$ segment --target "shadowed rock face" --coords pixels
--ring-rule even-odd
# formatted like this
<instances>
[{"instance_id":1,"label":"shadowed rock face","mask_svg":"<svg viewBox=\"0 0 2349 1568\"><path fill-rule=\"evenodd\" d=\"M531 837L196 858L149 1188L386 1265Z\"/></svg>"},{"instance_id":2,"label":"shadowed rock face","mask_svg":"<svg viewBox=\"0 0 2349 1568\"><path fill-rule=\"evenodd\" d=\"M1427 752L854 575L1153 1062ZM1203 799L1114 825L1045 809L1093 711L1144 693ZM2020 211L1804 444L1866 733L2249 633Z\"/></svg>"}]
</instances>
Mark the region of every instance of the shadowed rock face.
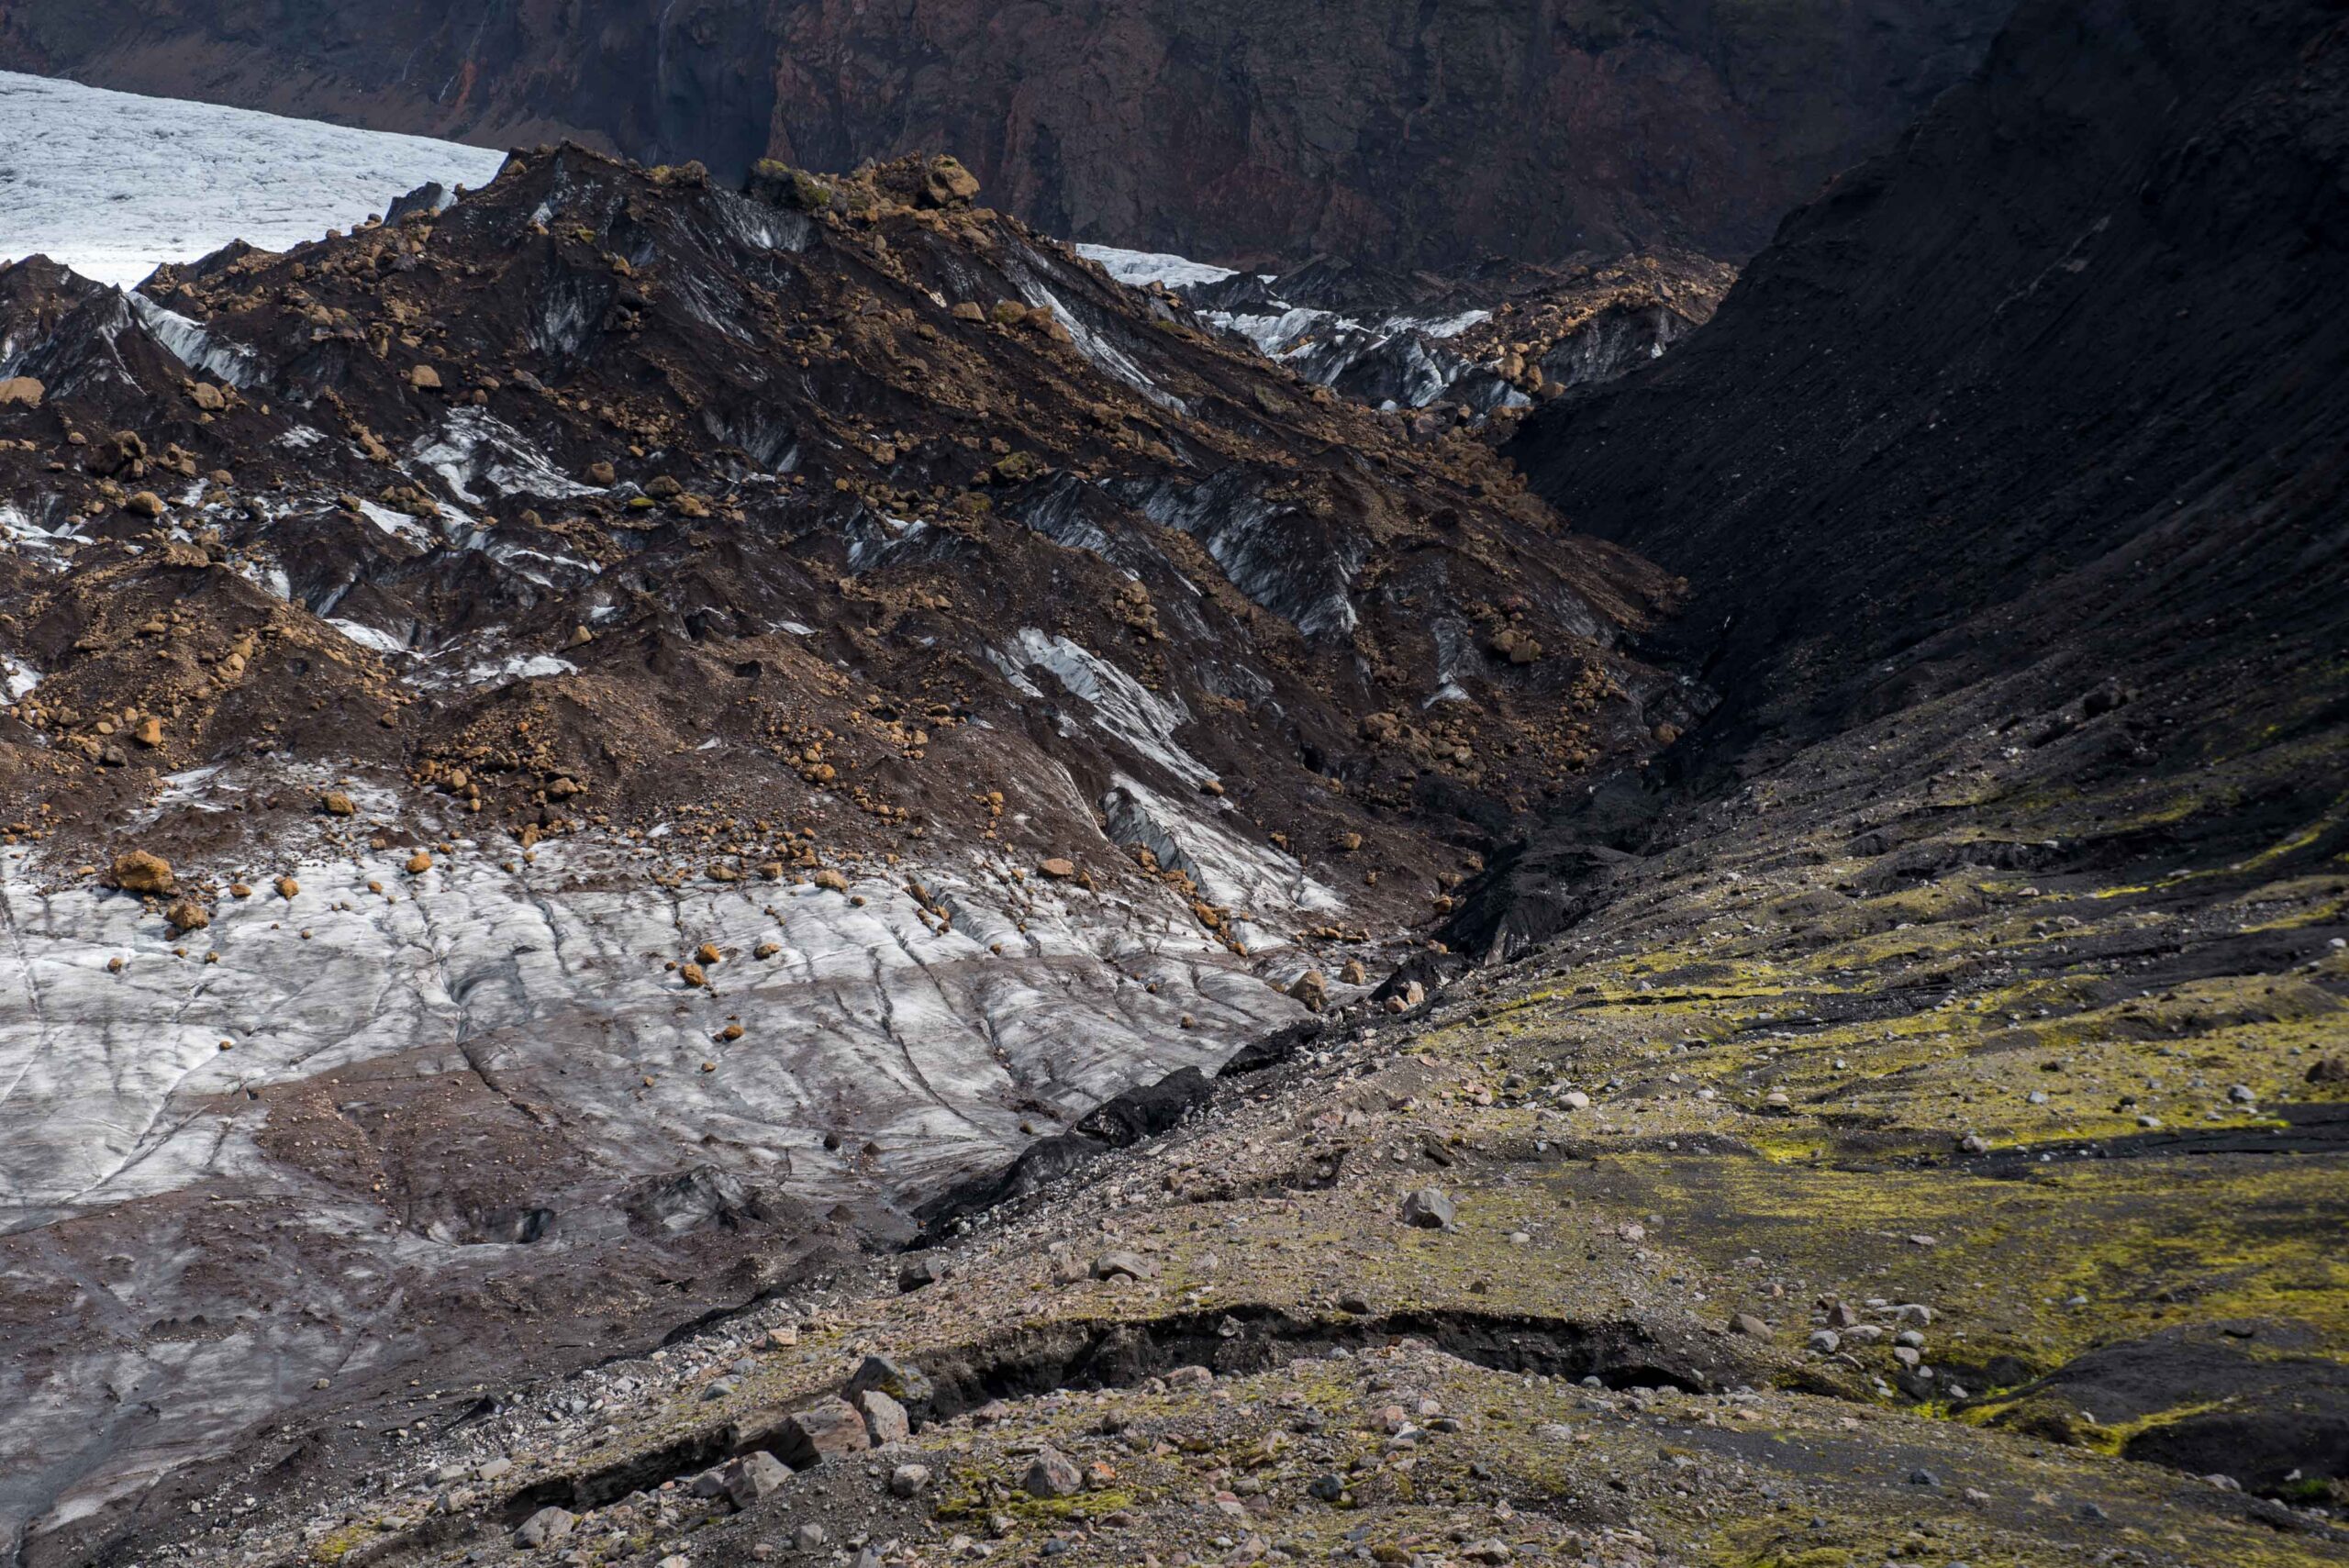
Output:
<instances>
[{"instance_id":1,"label":"shadowed rock face","mask_svg":"<svg viewBox=\"0 0 2349 1568\"><path fill-rule=\"evenodd\" d=\"M2243 658L2332 657L2340 617L2340 451L2349 426L2349 319L2335 306L2349 285L2349 220L2343 196L2343 58L2337 9L2289 2L2226 8L2114 0L2090 6L2027 6L1974 80L1947 95L1890 151L1839 178L1751 262L1708 328L1650 369L1530 417L1510 450L1542 493L1581 523L1688 575L1698 599L1679 633L1690 660L1720 676L1740 741L1765 729L1799 740L2032 654L2060 653L2079 686Z\"/></svg>"},{"instance_id":2,"label":"shadowed rock face","mask_svg":"<svg viewBox=\"0 0 2349 1568\"><path fill-rule=\"evenodd\" d=\"M135 90L200 97L494 144L582 133L648 161L698 158L736 175L763 152L828 168L926 146L955 149L1009 208L1062 234L1240 261L1330 254L1423 263L1461 262L1492 251L1534 259L1669 241L1736 256L1759 245L1780 212L1894 130L1973 64L2007 7L1997 0L1893 0L1761 6L1732 0L1343 5L1319 0L1146 0L1005 7L958 0L871 7L841 0L685 0L653 6L601 0L562 8L296 1L257 14L228 0L196 0L166 17L135 0L32 0L0 17L0 64Z\"/></svg>"}]
</instances>

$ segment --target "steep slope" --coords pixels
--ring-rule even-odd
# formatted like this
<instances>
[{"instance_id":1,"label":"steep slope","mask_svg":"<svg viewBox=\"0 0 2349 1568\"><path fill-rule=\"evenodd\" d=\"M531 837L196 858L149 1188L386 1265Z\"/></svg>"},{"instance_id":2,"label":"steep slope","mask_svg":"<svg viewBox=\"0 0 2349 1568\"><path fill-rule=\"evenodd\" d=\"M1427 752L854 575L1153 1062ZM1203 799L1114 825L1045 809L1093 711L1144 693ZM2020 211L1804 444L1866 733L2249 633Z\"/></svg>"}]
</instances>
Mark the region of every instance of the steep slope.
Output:
<instances>
[{"instance_id":1,"label":"steep slope","mask_svg":"<svg viewBox=\"0 0 2349 1568\"><path fill-rule=\"evenodd\" d=\"M1683 251L1547 264L1489 262L1445 277L1318 259L1291 274L1242 273L1173 256L1088 245L1078 248L1127 283L1165 287L1225 328L1315 382L1375 407L1427 411L1427 420L1477 417L1530 407L1534 400L1612 378L1660 354L1709 318L1735 276L1735 268Z\"/></svg>"},{"instance_id":2,"label":"steep slope","mask_svg":"<svg viewBox=\"0 0 2349 1568\"><path fill-rule=\"evenodd\" d=\"M1754 261L1702 335L1620 387L1537 415L1510 449L1542 490L1575 517L1688 575L1698 599L1685 633L1689 651L1731 690L1740 744L1760 727L1797 739L1992 669L2060 655L2077 682L2198 678L2213 710L2331 684L2338 652L2343 499L2338 458L2349 425L2349 252L2344 252L2341 49L2328 8L2279 3L2234 7L2105 4L2024 9L1983 69L1882 157L1840 178Z\"/></svg>"},{"instance_id":3,"label":"steep slope","mask_svg":"<svg viewBox=\"0 0 2349 1568\"><path fill-rule=\"evenodd\" d=\"M1582 517L1681 555L1725 704L1655 765L1628 768L1472 894L1451 934L1507 960L1463 973L1432 951L1323 1024L1260 1040L1213 1087L1182 1073L1104 1114L1134 1138L885 1263L819 1265L747 1312L569 1380L498 1374L376 1388L210 1453L117 1520L49 1532L32 1552L245 1564L850 1562L1576 1563L1580 1568L2088 1562L2310 1568L2349 1561L2349 1271L2339 1247L2349 1174L2349 926L2336 362L2344 31L2338 7L2266 0L2215 16L2176 0L2033 1L1977 83L1943 104L1900 153L1795 220L1709 328L1620 389L1531 422L1521 449ZM2042 444L2037 420L2110 409L2097 441ZM2085 257L2158 288L2076 293ZM1900 573L1925 572L1932 616L1887 613ZM2009 559L2069 528L2094 555ZM2105 219L2140 224L2139 250L2093 249ZM1933 247L2005 237L1943 274ZM2207 474L2141 500L2129 475ZM1863 487L1887 497L1884 528L1855 510Z\"/></svg>"},{"instance_id":4,"label":"steep slope","mask_svg":"<svg viewBox=\"0 0 2349 1568\"><path fill-rule=\"evenodd\" d=\"M685 5L449 7L300 0L268 10L204 0L161 11L136 0L17 0L0 14L0 64L136 91L187 96L494 145L579 134L648 161L699 158L737 179L762 154L833 169L922 147L957 150L1009 209L1060 235L1245 263L1330 254L1420 264L1469 262L1493 252L1532 261L1669 242L1736 257L1758 245L1779 213L1896 129L1972 64L2007 8L2001 0L1897 0L1757 6L1731 0L1419 5L1163 0L991 6L952 0L885 7L813 0L689 0Z\"/></svg>"},{"instance_id":5,"label":"steep slope","mask_svg":"<svg viewBox=\"0 0 2349 1568\"><path fill-rule=\"evenodd\" d=\"M1669 581L1609 547L1575 540L1473 439L1427 439L1303 383L986 208L952 159L908 159L839 181L768 167L745 195L690 166L647 171L565 147L518 156L480 192L418 191L377 222L275 255L236 246L125 295L36 258L0 270L0 631L10 701L0 732L7 1004L0 1009L2 1519L46 1538L295 1407L439 1369L571 1363L910 1227L911 1203L1074 1122L1098 1101L1369 988L1361 965L1433 921L1514 819L1599 765L1646 751L1653 673L1615 652L1623 630L1669 606Z\"/></svg>"}]
</instances>

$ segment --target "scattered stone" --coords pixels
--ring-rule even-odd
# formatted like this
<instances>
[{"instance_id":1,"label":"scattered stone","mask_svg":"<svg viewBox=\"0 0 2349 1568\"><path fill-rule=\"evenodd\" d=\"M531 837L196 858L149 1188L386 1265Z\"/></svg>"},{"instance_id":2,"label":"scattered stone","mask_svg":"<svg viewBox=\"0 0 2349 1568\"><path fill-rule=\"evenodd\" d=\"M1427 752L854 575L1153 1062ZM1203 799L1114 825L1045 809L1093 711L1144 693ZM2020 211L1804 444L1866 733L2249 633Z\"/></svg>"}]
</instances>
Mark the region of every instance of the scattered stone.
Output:
<instances>
[{"instance_id":1,"label":"scattered stone","mask_svg":"<svg viewBox=\"0 0 2349 1568\"><path fill-rule=\"evenodd\" d=\"M1438 1229L1449 1229L1454 1222L1455 1210L1453 1199L1441 1190L1430 1187L1414 1190L1403 1199L1399 1212L1402 1222L1413 1228Z\"/></svg>"},{"instance_id":2,"label":"scattered stone","mask_svg":"<svg viewBox=\"0 0 2349 1568\"><path fill-rule=\"evenodd\" d=\"M912 1433L906 1408L890 1396L877 1389L865 1389L858 1392L851 1400L863 1418L872 1445L877 1447L907 1441Z\"/></svg>"},{"instance_id":3,"label":"scattered stone","mask_svg":"<svg viewBox=\"0 0 2349 1568\"><path fill-rule=\"evenodd\" d=\"M513 1539L516 1545L524 1549L534 1550L562 1541L570 1536L577 1522L577 1516L561 1507L548 1507L536 1511L515 1531Z\"/></svg>"},{"instance_id":4,"label":"scattered stone","mask_svg":"<svg viewBox=\"0 0 2349 1568\"><path fill-rule=\"evenodd\" d=\"M827 1398L785 1418L776 1436L776 1452L794 1468L805 1469L841 1454L867 1451L872 1445L863 1414L844 1398Z\"/></svg>"},{"instance_id":5,"label":"scattered stone","mask_svg":"<svg viewBox=\"0 0 2349 1568\"><path fill-rule=\"evenodd\" d=\"M736 1459L724 1468L723 1492L738 1510L746 1510L787 1483L791 1471L771 1453L762 1451Z\"/></svg>"},{"instance_id":6,"label":"scattered stone","mask_svg":"<svg viewBox=\"0 0 2349 1568\"><path fill-rule=\"evenodd\" d=\"M900 1266L897 1275L897 1288L902 1293L910 1293L942 1282L952 1274L952 1265L943 1259L922 1253L909 1260Z\"/></svg>"},{"instance_id":7,"label":"scattered stone","mask_svg":"<svg viewBox=\"0 0 2349 1568\"><path fill-rule=\"evenodd\" d=\"M1139 1254L1129 1251L1112 1251L1102 1254L1093 1262L1092 1274L1095 1279L1105 1280L1121 1276L1137 1281L1145 1281L1155 1276L1157 1271L1154 1265Z\"/></svg>"},{"instance_id":8,"label":"scattered stone","mask_svg":"<svg viewBox=\"0 0 2349 1568\"><path fill-rule=\"evenodd\" d=\"M1043 860L1037 868L1043 876L1056 880L1070 880L1076 875L1077 868L1072 861L1065 858L1055 857Z\"/></svg>"},{"instance_id":9,"label":"scattered stone","mask_svg":"<svg viewBox=\"0 0 2349 1568\"><path fill-rule=\"evenodd\" d=\"M45 398L46 387L40 380L28 376L12 376L0 379L0 408L10 407L38 408Z\"/></svg>"},{"instance_id":10,"label":"scattered stone","mask_svg":"<svg viewBox=\"0 0 2349 1568\"><path fill-rule=\"evenodd\" d=\"M1329 1001L1326 979L1319 970L1308 970L1288 987L1287 995L1311 1011L1321 1012L1327 1007Z\"/></svg>"},{"instance_id":11,"label":"scattered stone","mask_svg":"<svg viewBox=\"0 0 2349 1568\"><path fill-rule=\"evenodd\" d=\"M1757 1317L1747 1313L1737 1313L1731 1318L1730 1326L1731 1331L1742 1336L1766 1341L1774 1337L1770 1326Z\"/></svg>"},{"instance_id":12,"label":"scattered stone","mask_svg":"<svg viewBox=\"0 0 2349 1568\"><path fill-rule=\"evenodd\" d=\"M328 815L338 817L349 817L355 814L356 807L352 798L346 793L339 790L326 792L320 798L320 807Z\"/></svg>"},{"instance_id":13,"label":"scattered stone","mask_svg":"<svg viewBox=\"0 0 2349 1568\"><path fill-rule=\"evenodd\" d=\"M901 1498L912 1498L927 1489L931 1480L931 1473L928 1466L917 1463L907 1463L896 1466L891 1473L888 1482L888 1490L892 1496Z\"/></svg>"},{"instance_id":14,"label":"scattered stone","mask_svg":"<svg viewBox=\"0 0 2349 1568\"><path fill-rule=\"evenodd\" d=\"M846 1386L845 1393L850 1398L867 1389L876 1389L889 1396L917 1416L927 1407L935 1392L930 1379L915 1365L900 1362L885 1355L866 1354Z\"/></svg>"},{"instance_id":15,"label":"scattered stone","mask_svg":"<svg viewBox=\"0 0 2349 1568\"><path fill-rule=\"evenodd\" d=\"M1022 1478L1021 1488L1030 1497L1041 1499L1058 1499L1074 1496L1083 1490L1083 1476L1077 1465L1055 1449L1046 1447L1038 1452Z\"/></svg>"},{"instance_id":16,"label":"scattered stone","mask_svg":"<svg viewBox=\"0 0 2349 1568\"><path fill-rule=\"evenodd\" d=\"M171 863L159 855L141 850L134 850L117 856L112 870L114 883L124 891L142 895L164 895L175 892L175 880Z\"/></svg>"}]
</instances>

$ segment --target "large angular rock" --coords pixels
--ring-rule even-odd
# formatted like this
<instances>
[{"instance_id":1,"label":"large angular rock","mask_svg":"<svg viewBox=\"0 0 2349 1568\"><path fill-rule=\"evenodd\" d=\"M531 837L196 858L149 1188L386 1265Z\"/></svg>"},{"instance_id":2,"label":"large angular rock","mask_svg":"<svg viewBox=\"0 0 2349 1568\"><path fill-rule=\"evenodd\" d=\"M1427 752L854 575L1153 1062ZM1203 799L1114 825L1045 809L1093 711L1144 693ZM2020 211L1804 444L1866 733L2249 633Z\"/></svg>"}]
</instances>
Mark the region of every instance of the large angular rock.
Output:
<instances>
[{"instance_id":1,"label":"large angular rock","mask_svg":"<svg viewBox=\"0 0 2349 1568\"><path fill-rule=\"evenodd\" d=\"M920 1429L936 1393L930 1379L916 1365L901 1362L886 1355L867 1354L843 1389L843 1396L852 1399L866 1390L878 1390L905 1407L916 1430Z\"/></svg>"},{"instance_id":2,"label":"large angular rock","mask_svg":"<svg viewBox=\"0 0 2349 1568\"><path fill-rule=\"evenodd\" d=\"M1032 1498L1055 1499L1073 1496L1083 1490L1084 1479L1081 1472L1074 1462L1054 1449L1048 1447L1038 1452L1023 1476L1020 1488Z\"/></svg>"},{"instance_id":3,"label":"large angular rock","mask_svg":"<svg viewBox=\"0 0 2349 1568\"><path fill-rule=\"evenodd\" d=\"M1414 1228L1445 1229L1453 1225L1454 1205L1450 1196L1439 1189L1429 1187L1416 1190L1406 1195L1400 1207L1399 1215L1404 1223Z\"/></svg>"},{"instance_id":4,"label":"large angular rock","mask_svg":"<svg viewBox=\"0 0 2349 1568\"><path fill-rule=\"evenodd\" d=\"M837 1456L867 1451L873 1445L862 1412L843 1398L828 1398L787 1417L775 1435L774 1451L795 1469L805 1469Z\"/></svg>"},{"instance_id":5,"label":"large angular rock","mask_svg":"<svg viewBox=\"0 0 2349 1568\"><path fill-rule=\"evenodd\" d=\"M906 1441L910 1437L911 1428L907 1409L897 1400L878 1389L864 1389L856 1394L851 1401L863 1419L872 1444L876 1447Z\"/></svg>"},{"instance_id":6,"label":"large angular rock","mask_svg":"<svg viewBox=\"0 0 2349 1568\"><path fill-rule=\"evenodd\" d=\"M723 1471L723 1490L737 1510L748 1510L763 1498L783 1486L790 1478L791 1471L770 1452L760 1451L739 1458L728 1464Z\"/></svg>"},{"instance_id":7,"label":"large angular rock","mask_svg":"<svg viewBox=\"0 0 2349 1568\"><path fill-rule=\"evenodd\" d=\"M571 1535L577 1523L577 1515L559 1507L548 1507L536 1511L515 1530L513 1539L516 1545L525 1549L535 1550L560 1542Z\"/></svg>"}]
</instances>

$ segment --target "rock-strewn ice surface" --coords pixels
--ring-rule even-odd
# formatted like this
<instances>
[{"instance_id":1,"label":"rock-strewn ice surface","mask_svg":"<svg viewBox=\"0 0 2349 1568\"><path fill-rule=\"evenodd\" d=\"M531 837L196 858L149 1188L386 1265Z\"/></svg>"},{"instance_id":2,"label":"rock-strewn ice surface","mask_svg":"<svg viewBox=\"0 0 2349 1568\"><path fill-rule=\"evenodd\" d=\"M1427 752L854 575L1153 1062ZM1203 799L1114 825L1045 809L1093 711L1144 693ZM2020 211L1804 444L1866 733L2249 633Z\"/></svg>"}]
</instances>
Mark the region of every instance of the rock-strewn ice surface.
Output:
<instances>
[{"instance_id":1,"label":"rock-strewn ice surface","mask_svg":"<svg viewBox=\"0 0 2349 1568\"><path fill-rule=\"evenodd\" d=\"M755 881L650 887L618 849L584 842L542 846L530 865L463 856L416 876L394 855L289 861L292 898L267 884L222 900L208 929L173 937L132 895L44 881L12 851L0 901L0 1289L57 1307L0 1322L0 1400L13 1412L0 1439L0 1515L27 1529L67 1523L189 1457L202 1457L311 1383L399 1364L436 1345L403 1296L484 1290L527 1248L533 1275L636 1267L665 1240L804 1220L841 1205L885 1230L899 1200L992 1165L1129 1084L1217 1060L1243 1038L1304 1015L1271 984L1296 963L1274 953L1258 974L1202 932L1176 903L1015 882L980 856L921 870L927 905L888 880L859 879L849 892Z\"/></svg>"}]
</instances>

